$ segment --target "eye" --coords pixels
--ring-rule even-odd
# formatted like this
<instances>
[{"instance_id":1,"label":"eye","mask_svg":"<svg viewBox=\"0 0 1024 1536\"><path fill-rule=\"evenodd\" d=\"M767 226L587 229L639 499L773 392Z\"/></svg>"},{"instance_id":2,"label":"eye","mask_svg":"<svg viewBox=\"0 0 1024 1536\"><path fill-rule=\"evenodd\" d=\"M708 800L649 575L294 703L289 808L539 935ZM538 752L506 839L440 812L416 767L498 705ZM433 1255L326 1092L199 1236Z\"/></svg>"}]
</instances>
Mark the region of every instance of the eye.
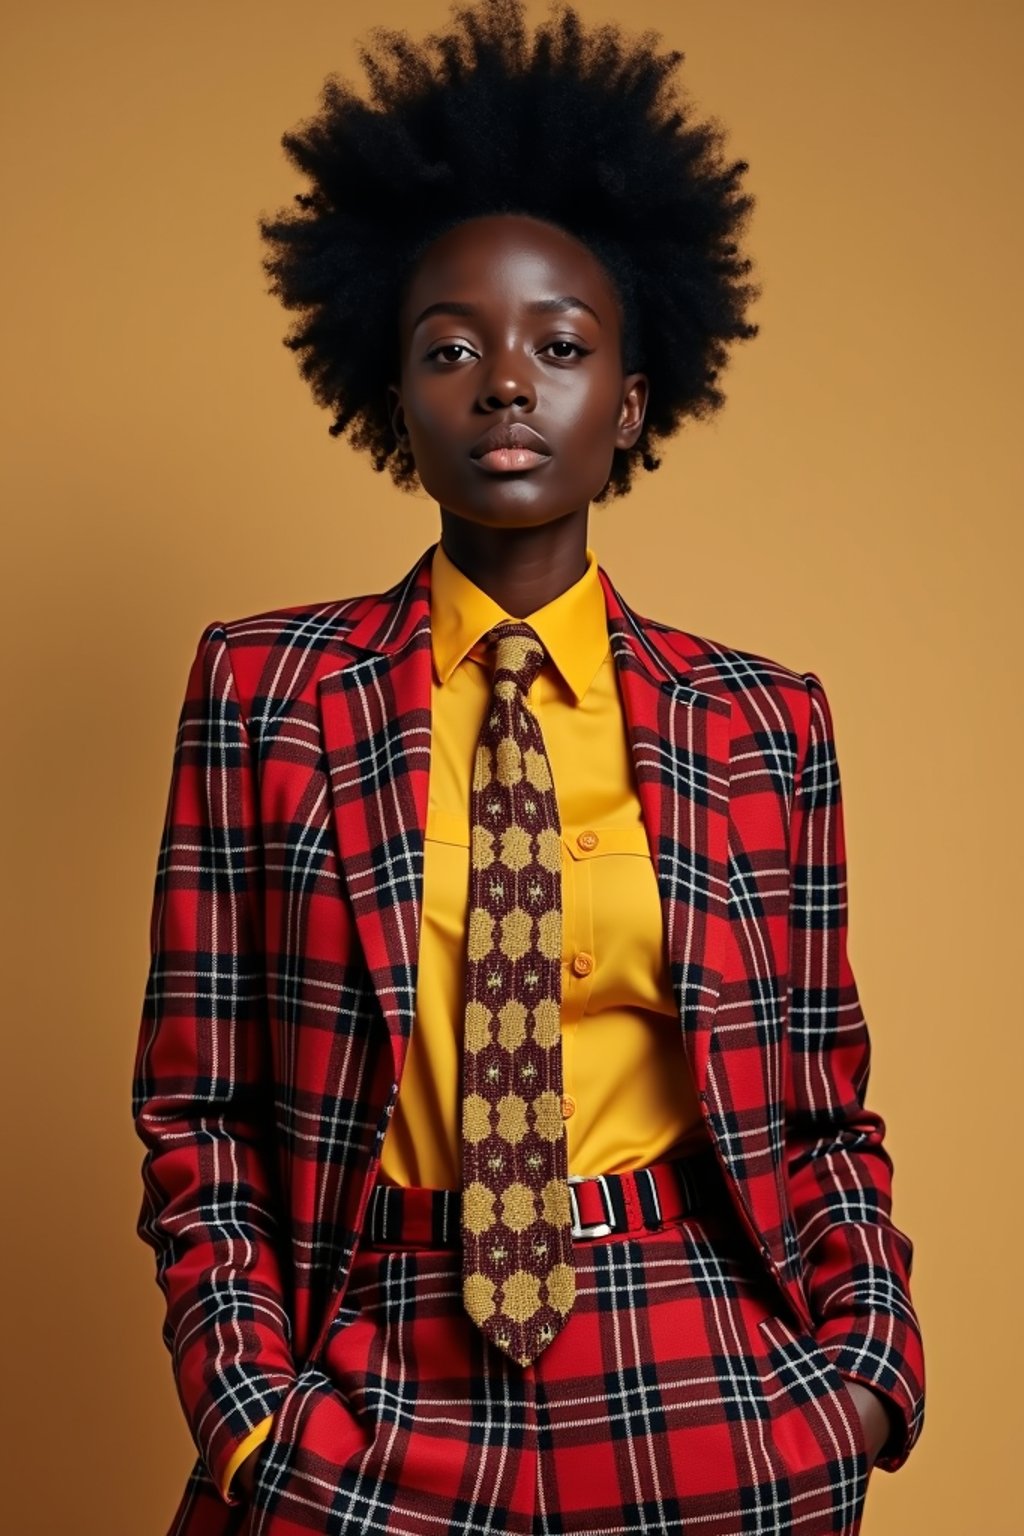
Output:
<instances>
[{"instance_id":1,"label":"eye","mask_svg":"<svg viewBox=\"0 0 1024 1536\"><path fill-rule=\"evenodd\" d=\"M589 355L589 349L584 348L579 344L563 338L555 340L548 344L549 347L566 347L577 353L582 357ZM568 360L568 354L560 354L561 359Z\"/></svg>"},{"instance_id":2,"label":"eye","mask_svg":"<svg viewBox=\"0 0 1024 1536\"><path fill-rule=\"evenodd\" d=\"M555 347L565 348L569 350L556 355L556 360L568 361L574 352L582 358L589 355L591 350L565 338L557 338L540 350L543 352ZM469 356L475 355L465 343L457 342L441 343L427 352L426 357L431 361L441 358L443 354L460 353ZM442 359L447 364L458 364L464 359L460 356L447 356Z\"/></svg>"},{"instance_id":3,"label":"eye","mask_svg":"<svg viewBox=\"0 0 1024 1536\"><path fill-rule=\"evenodd\" d=\"M463 343L444 343L429 351L427 355L428 360L432 360L445 352L449 352L453 350L457 350L468 353L470 349ZM457 362L462 360L460 358L446 360Z\"/></svg>"}]
</instances>

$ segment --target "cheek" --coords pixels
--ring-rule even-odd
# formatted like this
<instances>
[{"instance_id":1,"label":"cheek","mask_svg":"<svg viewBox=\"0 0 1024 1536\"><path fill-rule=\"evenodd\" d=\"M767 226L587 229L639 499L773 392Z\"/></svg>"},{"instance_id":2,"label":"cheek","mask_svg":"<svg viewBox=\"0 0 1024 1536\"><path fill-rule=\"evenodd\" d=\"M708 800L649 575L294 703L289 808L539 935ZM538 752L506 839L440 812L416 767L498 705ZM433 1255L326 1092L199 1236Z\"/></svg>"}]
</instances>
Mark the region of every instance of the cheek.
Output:
<instances>
[{"instance_id":1,"label":"cheek","mask_svg":"<svg viewBox=\"0 0 1024 1536\"><path fill-rule=\"evenodd\" d=\"M405 416L407 429L414 441L421 440L425 443L438 435L443 425L446 415L442 393L420 386L414 391L408 391L405 395Z\"/></svg>"},{"instance_id":2,"label":"cheek","mask_svg":"<svg viewBox=\"0 0 1024 1536\"><path fill-rule=\"evenodd\" d=\"M616 413L610 407L600 410L592 409L579 419L564 437L564 456L567 463L576 474L585 478L588 484L596 478L602 481L610 471L615 447Z\"/></svg>"},{"instance_id":3,"label":"cheek","mask_svg":"<svg viewBox=\"0 0 1024 1536\"><path fill-rule=\"evenodd\" d=\"M415 415L407 415L406 424L409 435L409 446L417 466L432 471L435 476L450 468L457 455L451 440L450 430L446 425L447 418L443 412L432 410L428 402L417 400Z\"/></svg>"},{"instance_id":4,"label":"cheek","mask_svg":"<svg viewBox=\"0 0 1024 1536\"><path fill-rule=\"evenodd\" d=\"M573 440L578 444L595 450L610 446L617 428L621 405L621 380L601 377L592 381L588 389L581 391L569 407L568 425Z\"/></svg>"}]
</instances>

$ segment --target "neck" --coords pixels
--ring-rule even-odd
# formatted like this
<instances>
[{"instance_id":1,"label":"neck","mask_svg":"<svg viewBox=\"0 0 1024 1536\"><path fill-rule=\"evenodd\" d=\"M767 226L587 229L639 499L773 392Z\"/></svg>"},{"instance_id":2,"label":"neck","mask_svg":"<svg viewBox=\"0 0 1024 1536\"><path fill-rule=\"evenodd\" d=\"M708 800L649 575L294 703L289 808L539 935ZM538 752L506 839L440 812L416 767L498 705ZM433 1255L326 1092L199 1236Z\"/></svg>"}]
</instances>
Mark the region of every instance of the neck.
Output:
<instances>
[{"instance_id":1,"label":"neck","mask_svg":"<svg viewBox=\"0 0 1024 1536\"><path fill-rule=\"evenodd\" d=\"M496 528L475 523L441 509L441 545L451 562L512 617L522 618L549 603L580 579L586 570L587 508L539 526L515 528Z\"/></svg>"}]
</instances>

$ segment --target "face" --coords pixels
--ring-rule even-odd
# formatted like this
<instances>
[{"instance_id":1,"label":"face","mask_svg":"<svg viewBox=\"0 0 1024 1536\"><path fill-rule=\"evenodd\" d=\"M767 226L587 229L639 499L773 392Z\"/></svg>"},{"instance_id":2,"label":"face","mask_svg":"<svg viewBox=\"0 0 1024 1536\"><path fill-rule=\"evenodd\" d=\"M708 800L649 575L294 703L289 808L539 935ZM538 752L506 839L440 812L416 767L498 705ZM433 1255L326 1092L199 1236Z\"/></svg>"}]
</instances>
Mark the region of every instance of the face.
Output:
<instances>
[{"instance_id":1,"label":"face","mask_svg":"<svg viewBox=\"0 0 1024 1536\"><path fill-rule=\"evenodd\" d=\"M633 447L642 429L647 397L647 378L622 372L620 307L612 281L588 247L557 227L527 215L497 214L470 219L445 232L423 254L410 278L399 312L401 379L389 387L393 429L411 450L423 488L450 514L492 527L538 525L584 509L608 481L615 448ZM526 445L481 457L486 434L511 425L533 430L521 433Z\"/></svg>"}]
</instances>

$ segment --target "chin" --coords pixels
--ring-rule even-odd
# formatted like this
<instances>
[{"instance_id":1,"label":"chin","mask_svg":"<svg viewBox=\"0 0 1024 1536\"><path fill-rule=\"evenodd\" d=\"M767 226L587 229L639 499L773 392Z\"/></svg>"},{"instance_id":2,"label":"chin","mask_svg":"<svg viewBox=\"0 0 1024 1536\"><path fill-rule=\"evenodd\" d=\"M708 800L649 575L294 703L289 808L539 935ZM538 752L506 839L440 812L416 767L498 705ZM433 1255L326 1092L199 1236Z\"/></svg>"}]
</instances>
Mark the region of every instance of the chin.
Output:
<instances>
[{"instance_id":1,"label":"chin","mask_svg":"<svg viewBox=\"0 0 1024 1536\"><path fill-rule=\"evenodd\" d=\"M437 497L438 505L449 515L482 527L513 530L540 527L579 512L581 503L566 507L562 505L530 505L523 502L501 506L468 506Z\"/></svg>"},{"instance_id":2,"label":"chin","mask_svg":"<svg viewBox=\"0 0 1024 1536\"><path fill-rule=\"evenodd\" d=\"M541 486L529 473L519 475L479 477L479 483L470 486L432 485L421 476L423 488L446 514L483 527L516 529L539 527L585 510L595 494L589 489L571 488L554 493L550 485Z\"/></svg>"}]
</instances>

